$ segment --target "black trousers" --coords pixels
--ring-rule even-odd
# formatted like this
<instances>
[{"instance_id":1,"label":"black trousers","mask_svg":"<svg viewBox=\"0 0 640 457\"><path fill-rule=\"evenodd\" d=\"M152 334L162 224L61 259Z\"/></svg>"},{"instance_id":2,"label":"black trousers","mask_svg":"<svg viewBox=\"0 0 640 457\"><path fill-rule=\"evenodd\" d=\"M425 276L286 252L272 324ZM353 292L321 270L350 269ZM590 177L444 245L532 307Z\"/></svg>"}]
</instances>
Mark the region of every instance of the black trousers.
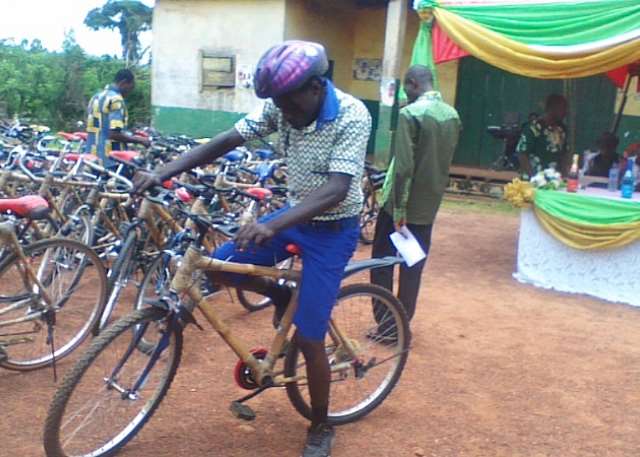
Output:
<instances>
[{"instance_id":1,"label":"black trousers","mask_svg":"<svg viewBox=\"0 0 640 457\"><path fill-rule=\"evenodd\" d=\"M421 275L427 259L423 260L409 269L404 263L400 267L398 297L403 304L410 320L414 317L416 307L416 303L421 283ZM393 219L385 210L381 210L377 219L372 251L372 258L378 258L396 255L396 250L389 237L395 230ZM393 292L394 276L394 267L371 269L370 276L372 283L383 287ZM417 239L424 251L428 254L431 242L432 225L423 225L407 224L407 227Z\"/></svg>"}]
</instances>

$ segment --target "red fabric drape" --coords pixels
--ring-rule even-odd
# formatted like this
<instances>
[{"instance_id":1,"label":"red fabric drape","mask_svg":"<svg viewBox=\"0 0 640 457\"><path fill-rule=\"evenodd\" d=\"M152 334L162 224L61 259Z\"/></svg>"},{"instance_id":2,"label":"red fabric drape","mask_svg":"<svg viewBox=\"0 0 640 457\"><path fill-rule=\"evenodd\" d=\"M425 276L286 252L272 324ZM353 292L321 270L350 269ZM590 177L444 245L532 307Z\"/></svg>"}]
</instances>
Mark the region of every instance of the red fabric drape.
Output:
<instances>
[{"instance_id":1,"label":"red fabric drape","mask_svg":"<svg viewBox=\"0 0 640 457\"><path fill-rule=\"evenodd\" d=\"M458 59L470 55L465 51L449 38L447 34L441 29L436 20L432 32L432 39L434 59L436 64Z\"/></svg>"},{"instance_id":2,"label":"red fabric drape","mask_svg":"<svg viewBox=\"0 0 640 457\"><path fill-rule=\"evenodd\" d=\"M606 74L612 82L619 88L624 88L627 78L629 74L636 75L640 72L640 64L636 63L636 64L627 65L617 69L611 71ZM640 78L638 78L637 92L640 92Z\"/></svg>"}]
</instances>

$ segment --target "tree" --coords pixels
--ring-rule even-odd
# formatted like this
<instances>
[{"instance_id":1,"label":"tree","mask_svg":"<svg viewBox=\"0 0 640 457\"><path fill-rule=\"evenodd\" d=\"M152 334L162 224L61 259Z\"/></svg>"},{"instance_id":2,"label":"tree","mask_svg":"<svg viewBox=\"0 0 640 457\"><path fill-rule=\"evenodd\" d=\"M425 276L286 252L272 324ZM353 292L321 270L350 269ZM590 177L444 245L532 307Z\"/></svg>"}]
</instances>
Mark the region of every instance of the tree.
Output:
<instances>
[{"instance_id":1,"label":"tree","mask_svg":"<svg viewBox=\"0 0 640 457\"><path fill-rule=\"evenodd\" d=\"M107 57L88 56L76 42L72 30L65 37L62 52L52 52L45 50L37 40L30 43L16 43L11 40L0 40L0 104L8 117L16 115L21 119L47 125L56 130L65 130L76 129L77 121L85 119L87 104L91 96L111 82L116 72L124 66L123 60ZM128 99L130 125L147 125L150 121L150 70L148 65L135 67L136 81L136 89Z\"/></svg>"},{"instance_id":2,"label":"tree","mask_svg":"<svg viewBox=\"0 0 640 457\"><path fill-rule=\"evenodd\" d=\"M83 23L93 30L108 29L118 29L121 35L121 41L123 52L122 57L128 67L137 65L148 49L141 51L139 37L140 33L151 29L153 9L145 5L139 1L131 0L109 0L106 4L99 8L95 8L88 13Z\"/></svg>"}]
</instances>

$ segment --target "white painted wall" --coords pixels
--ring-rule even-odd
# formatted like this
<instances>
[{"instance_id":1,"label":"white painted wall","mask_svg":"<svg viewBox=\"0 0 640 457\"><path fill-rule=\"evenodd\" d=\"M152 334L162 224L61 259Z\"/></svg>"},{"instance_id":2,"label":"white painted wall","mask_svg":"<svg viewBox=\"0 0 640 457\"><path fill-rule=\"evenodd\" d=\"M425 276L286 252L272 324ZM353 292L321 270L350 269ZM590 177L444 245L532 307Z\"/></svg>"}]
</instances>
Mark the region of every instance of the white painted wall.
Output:
<instances>
[{"instance_id":1,"label":"white painted wall","mask_svg":"<svg viewBox=\"0 0 640 457\"><path fill-rule=\"evenodd\" d=\"M236 68L247 64L253 68L263 53L271 46L283 41L285 26L285 0L157 0L154 12L153 28L152 105L159 106L239 112L249 112L259 103L252 90L242 89L232 89L200 90L201 70L199 51L229 50L236 55Z\"/></svg>"}]
</instances>

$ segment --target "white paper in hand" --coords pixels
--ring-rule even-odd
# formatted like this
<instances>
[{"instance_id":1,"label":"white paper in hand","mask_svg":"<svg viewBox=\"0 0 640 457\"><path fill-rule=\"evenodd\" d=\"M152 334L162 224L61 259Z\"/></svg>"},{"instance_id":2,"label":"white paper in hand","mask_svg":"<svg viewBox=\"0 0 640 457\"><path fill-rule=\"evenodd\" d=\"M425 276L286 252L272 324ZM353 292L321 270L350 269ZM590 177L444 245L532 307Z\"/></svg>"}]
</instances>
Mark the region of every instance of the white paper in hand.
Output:
<instances>
[{"instance_id":1,"label":"white paper in hand","mask_svg":"<svg viewBox=\"0 0 640 457\"><path fill-rule=\"evenodd\" d=\"M390 235L391 240L400 255L405 261L408 267L411 267L427 257L425 253L416 239L407 227L403 226L400 230L395 232Z\"/></svg>"}]
</instances>

